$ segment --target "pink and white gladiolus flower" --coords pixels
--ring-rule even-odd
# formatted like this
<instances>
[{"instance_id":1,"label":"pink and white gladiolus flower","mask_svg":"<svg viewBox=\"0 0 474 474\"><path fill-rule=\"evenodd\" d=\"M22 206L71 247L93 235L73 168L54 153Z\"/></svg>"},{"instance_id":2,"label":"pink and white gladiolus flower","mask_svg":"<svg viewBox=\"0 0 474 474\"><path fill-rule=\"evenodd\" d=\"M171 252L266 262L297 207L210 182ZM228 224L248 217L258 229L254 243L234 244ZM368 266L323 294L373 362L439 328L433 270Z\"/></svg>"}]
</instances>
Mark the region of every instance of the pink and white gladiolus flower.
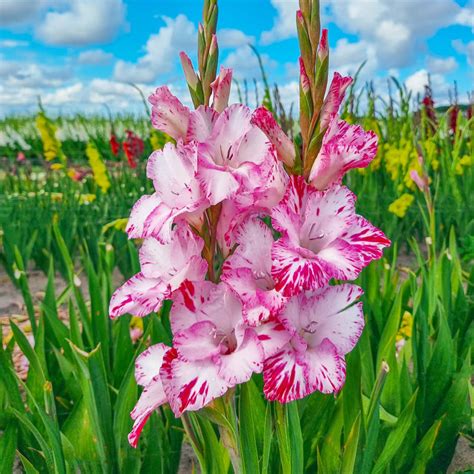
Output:
<instances>
[{"instance_id":1,"label":"pink and white gladiolus flower","mask_svg":"<svg viewBox=\"0 0 474 474\"><path fill-rule=\"evenodd\" d=\"M197 169L197 145L193 143L178 148L169 142L163 149L152 153L147 164L147 177L152 179L155 189L155 193L151 195L145 195L134 205L126 230L130 238L143 238L152 236L163 242L171 241L172 226L178 220L186 220L191 223L195 223L201 213L209 204L204 195L202 187L196 177Z\"/></svg>"},{"instance_id":2,"label":"pink and white gladiolus flower","mask_svg":"<svg viewBox=\"0 0 474 474\"><path fill-rule=\"evenodd\" d=\"M351 169L367 167L375 157L377 153L377 146L378 138L374 131L365 132L361 126L351 125L342 120L338 120L337 115L330 124L328 129L324 135L321 149L312 167L309 177L309 181L317 190L323 190L334 183L341 183L343 175Z\"/></svg>"},{"instance_id":3,"label":"pink and white gladiolus flower","mask_svg":"<svg viewBox=\"0 0 474 474\"><path fill-rule=\"evenodd\" d=\"M275 289L275 282L271 274L272 264L272 246L274 241L271 229L258 218L254 217L249 219L241 225L238 231L236 240L238 246L234 253L228 258L224 264L221 278L231 287L241 300L243 307L243 316L247 323L254 326L269 320L271 316L277 316L287 299L280 292Z\"/></svg>"},{"instance_id":4,"label":"pink and white gladiolus flower","mask_svg":"<svg viewBox=\"0 0 474 474\"><path fill-rule=\"evenodd\" d=\"M115 318L126 313L130 313L137 316L144 316L159 309L163 301L171 296L172 292L180 287L183 281L187 279L197 280L204 280L207 270L207 264L201 255L204 244L201 238L197 236L187 227L180 225L171 231L171 242L163 244L153 237L146 238L140 248L139 255L141 271L116 290L110 302L110 317Z\"/></svg>"},{"instance_id":5,"label":"pink and white gladiolus flower","mask_svg":"<svg viewBox=\"0 0 474 474\"><path fill-rule=\"evenodd\" d=\"M263 368L264 350L256 331L246 325L242 317L242 304L225 283L216 284L206 281L196 283L187 281L175 295L170 317L174 336L173 341L175 349L169 356L162 368L162 380L170 405L177 417L186 410L197 411L214 399L223 395L229 388L249 380L253 373L261 372Z\"/></svg>"},{"instance_id":6,"label":"pink and white gladiolus flower","mask_svg":"<svg viewBox=\"0 0 474 474\"><path fill-rule=\"evenodd\" d=\"M163 85L150 96L153 126L175 140L150 156L146 175L153 181L154 193L140 198L133 208L126 230L130 239L143 239L139 253L141 270L114 293L109 306L112 319L127 313L141 317L160 310L164 300L171 300L169 345L152 344L136 361L136 380L144 389L132 413L134 424L128 440L135 447L145 422L156 408L167 404L178 418L188 411L198 411L212 403L213 411L229 402L237 385L246 383L256 374L263 373L263 393L268 400L287 403L315 392L339 393L345 381L345 355L354 348L364 326L360 287L346 283L333 286L334 280L353 281L370 262L379 258L390 243L384 233L355 212L355 195L341 183L349 169L368 166L377 153L377 135L339 119L339 108L352 79L336 73L326 95L328 50L327 31L323 31L318 49L302 53L300 80L303 99L315 98L316 106L307 108L300 123L302 145L295 146L270 111L261 106L254 111L242 104L228 105L233 71L223 68L216 77L217 46L211 23L198 27L213 41L201 44L199 69L196 73L187 54L180 56L196 110L190 110ZM310 25L305 9L298 14L300 33ZM202 59L213 54L210 74Z\"/></svg>"},{"instance_id":7,"label":"pink and white gladiolus flower","mask_svg":"<svg viewBox=\"0 0 474 474\"><path fill-rule=\"evenodd\" d=\"M345 378L345 364L344 355L352 350L360 337L364 324L362 303L353 304L362 293L361 289L354 285L344 284L336 286L330 286L312 292L302 293L290 299L280 317L283 324L291 336L288 343L277 353L266 359L264 366L264 393L269 400L276 400L284 403L302 398L317 390L323 393L336 393L342 388Z\"/></svg>"},{"instance_id":8,"label":"pink and white gladiolus flower","mask_svg":"<svg viewBox=\"0 0 474 474\"><path fill-rule=\"evenodd\" d=\"M325 191L319 191L310 185L301 177L293 176L284 197L279 205L273 209L271 215L274 228L283 234L272 246L272 275L277 283L276 288L286 296L294 295L306 290L313 290L326 286L331 279L352 280L356 278L362 269L375 259L381 258L384 247L388 246L390 242L381 231L355 212L355 197L346 187L335 184Z\"/></svg>"}]
</instances>

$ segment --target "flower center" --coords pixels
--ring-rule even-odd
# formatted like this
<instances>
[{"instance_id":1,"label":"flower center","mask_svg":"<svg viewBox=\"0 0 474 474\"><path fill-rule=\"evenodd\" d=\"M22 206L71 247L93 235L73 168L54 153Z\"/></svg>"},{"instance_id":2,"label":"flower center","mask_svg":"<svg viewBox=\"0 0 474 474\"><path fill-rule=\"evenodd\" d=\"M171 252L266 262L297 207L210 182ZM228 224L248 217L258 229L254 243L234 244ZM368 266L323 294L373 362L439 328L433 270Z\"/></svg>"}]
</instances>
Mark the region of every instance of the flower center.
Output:
<instances>
[{"instance_id":1,"label":"flower center","mask_svg":"<svg viewBox=\"0 0 474 474\"><path fill-rule=\"evenodd\" d=\"M267 291L274 289L275 285L275 284L269 272L264 271L260 270L254 270L253 273L257 287L262 290Z\"/></svg>"},{"instance_id":2,"label":"flower center","mask_svg":"<svg viewBox=\"0 0 474 474\"><path fill-rule=\"evenodd\" d=\"M317 224L313 223L308 231L306 236L302 237L300 241L301 245L315 253L317 253L323 249L326 245L329 239L329 234L321 230Z\"/></svg>"},{"instance_id":3,"label":"flower center","mask_svg":"<svg viewBox=\"0 0 474 474\"><path fill-rule=\"evenodd\" d=\"M237 340L235 336L235 332L234 330L229 334L222 332L224 331L217 330L214 334L214 338L218 340L218 344L221 355L227 355L233 353L237 347Z\"/></svg>"}]
</instances>

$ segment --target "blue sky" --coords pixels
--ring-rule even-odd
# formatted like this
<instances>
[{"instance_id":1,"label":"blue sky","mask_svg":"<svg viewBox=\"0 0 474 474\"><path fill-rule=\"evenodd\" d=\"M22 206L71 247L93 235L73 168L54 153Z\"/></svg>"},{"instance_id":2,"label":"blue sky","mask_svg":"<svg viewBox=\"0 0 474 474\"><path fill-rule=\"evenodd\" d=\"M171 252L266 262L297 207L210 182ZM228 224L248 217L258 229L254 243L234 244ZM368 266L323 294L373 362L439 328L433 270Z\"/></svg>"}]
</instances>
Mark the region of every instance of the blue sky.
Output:
<instances>
[{"instance_id":1,"label":"blue sky","mask_svg":"<svg viewBox=\"0 0 474 474\"><path fill-rule=\"evenodd\" d=\"M184 49L195 59L196 29L201 16L201 1L193 0L0 0L0 114L34 110L39 94L46 107L62 111L102 111L104 102L117 112L140 107L136 92L125 82L137 83L147 93L160 84L168 84L177 95L185 98L186 91L178 61L178 52ZM361 80L373 80L378 91L385 94L387 76L394 75L415 93L421 92L429 72L438 103L446 102L454 80L458 82L460 102L465 102L474 81L473 3L465 0L321 0L324 26L329 29L331 68L346 74L354 72L360 63L366 61ZM298 81L297 68L298 48L295 29L295 13L298 0L220 0L218 32L222 64L233 67L238 80L259 78L257 61L247 44L253 43L262 55L270 80L279 84L285 104L296 102Z\"/></svg>"}]
</instances>

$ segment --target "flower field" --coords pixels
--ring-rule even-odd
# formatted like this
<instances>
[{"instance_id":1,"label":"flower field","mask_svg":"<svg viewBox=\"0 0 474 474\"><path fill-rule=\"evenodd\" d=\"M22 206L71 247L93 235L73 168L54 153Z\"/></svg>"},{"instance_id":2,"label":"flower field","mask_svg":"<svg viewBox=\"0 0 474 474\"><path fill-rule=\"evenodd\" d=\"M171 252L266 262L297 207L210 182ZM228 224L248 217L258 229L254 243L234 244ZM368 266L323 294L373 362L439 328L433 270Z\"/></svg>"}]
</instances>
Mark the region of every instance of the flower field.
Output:
<instances>
[{"instance_id":1,"label":"flower field","mask_svg":"<svg viewBox=\"0 0 474 474\"><path fill-rule=\"evenodd\" d=\"M277 87L268 87L264 70L260 103L245 104L239 84L224 67L218 75L215 1L205 2L196 73L186 53L180 56L195 109L186 107L163 85L145 103L146 115L54 116L39 102L37 114L0 119L0 242L1 276L23 300L19 308L1 307L0 386L0 473L20 472L89 473L188 472L219 473L435 473L472 471L472 458L458 460L460 445L472 445L472 356L474 300L474 179L473 106L436 109L429 89L418 99L393 78L388 93L336 74L328 80L327 30L315 33L309 26L315 1L302 1L297 17L301 55L299 114L283 109ZM240 103L228 106L230 85L239 91ZM41 273L43 288L33 292L31 275Z\"/></svg>"}]
</instances>

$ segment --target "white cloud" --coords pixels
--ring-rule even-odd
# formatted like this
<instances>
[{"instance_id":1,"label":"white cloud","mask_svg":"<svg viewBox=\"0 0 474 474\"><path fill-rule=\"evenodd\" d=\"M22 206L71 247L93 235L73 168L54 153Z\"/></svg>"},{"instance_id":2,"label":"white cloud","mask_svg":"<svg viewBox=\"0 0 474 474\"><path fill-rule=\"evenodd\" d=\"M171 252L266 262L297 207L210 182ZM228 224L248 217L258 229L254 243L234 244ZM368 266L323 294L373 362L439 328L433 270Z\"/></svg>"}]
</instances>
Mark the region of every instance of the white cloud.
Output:
<instances>
[{"instance_id":1,"label":"white cloud","mask_svg":"<svg viewBox=\"0 0 474 474\"><path fill-rule=\"evenodd\" d=\"M8 25L12 25L25 22L31 19L38 11L41 5L41 0L0 0L0 25L4 26Z\"/></svg>"},{"instance_id":2,"label":"white cloud","mask_svg":"<svg viewBox=\"0 0 474 474\"><path fill-rule=\"evenodd\" d=\"M355 74L358 69L365 61L365 65L361 72L361 79L371 76L376 71L377 65L376 49L374 45L364 41L350 43L346 38L342 38L336 42L336 46L330 52L330 64L331 68L336 70L344 75Z\"/></svg>"},{"instance_id":3,"label":"white cloud","mask_svg":"<svg viewBox=\"0 0 474 474\"><path fill-rule=\"evenodd\" d=\"M0 47L3 48L16 48L25 47L29 45L29 41L17 40L3 40L1 41L0 42Z\"/></svg>"},{"instance_id":4,"label":"white cloud","mask_svg":"<svg viewBox=\"0 0 474 474\"><path fill-rule=\"evenodd\" d=\"M467 59L469 65L474 67L474 40L467 43L463 43L463 42L459 40L455 40L451 43L456 51L461 54L466 55Z\"/></svg>"},{"instance_id":5,"label":"white cloud","mask_svg":"<svg viewBox=\"0 0 474 474\"><path fill-rule=\"evenodd\" d=\"M399 1L394 4L393 0L327 0L331 8L331 19L346 32L359 35L360 40L375 46L378 65L385 68L394 67L403 67L409 65L418 51L426 49L426 40L440 28L454 24L466 24L466 19L469 15L468 9L460 7L454 0L421 0ZM422 11L424 14L415 14Z\"/></svg>"},{"instance_id":6,"label":"white cloud","mask_svg":"<svg viewBox=\"0 0 474 474\"><path fill-rule=\"evenodd\" d=\"M104 50L98 49L90 50L81 52L78 57L78 63L86 65L105 65L110 63L114 57L113 54L105 52Z\"/></svg>"},{"instance_id":7,"label":"white cloud","mask_svg":"<svg viewBox=\"0 0 474 474\"><path fill-rule=\"evenodd\" d=\"M69 86L62 87L58 88L51 92L49 92L42 96L42 103L46 105L52 105L57 106L69 104L74 103L81 103L83 99L84 85L81 83L76 83Z\"/></svg>"},{"instance_id":8,"label":"white cloud","mask_svg":"<svg viewBox=\"0 0 474 474\"><path fill-rule=\"evenodd\" d=\"M217 32L218 43L220 48L232 48L255 43L255 37L246 35L243 31L236 29L222 29Z\"/></svg>"},{"instance_id":9,"label":"white cloud","mask_svg":"<svg viewBox=\"0 0 474 474\"><path fill-rule=\"evenodd\" d=\"M246 79L260 78L261 74L257 57L249 46L242 46L230 53L224 61L224 66L232 68L236 79L241 79L248 78ZM277 62L269 57L267 54L261 54L262 62L266 72L268 74L270 70L277 66Z\"/></svg>"},{"instance_id":10,"label":"white cloud","mask_svg":"<svg viewBox=\"0 0 474 474\"><path fill-rule=\"evenodd\" d=\"M34 88L43 88L58 87L62 85L73 77L73 70L69 67L48 66L29 62L25 63L18 61L11 61L0 58L0 77L4 86L10 89L20 96L19 92L23 93L23 88L33 87Z\"/></svg>"},{"instance_id":11,"label":"white cloud","mask_svg":"<svg viewBox=\"0 0 474 474\"><path fill-rule=\"evenodd\" d=\"M179 51L194 49L196 42L196 29L193 23L184 15L180 14L176 18L162 17L166 25L159 29L158 33L150 36L145 46L145 55L139 58L136 63L132 63L120 60L116 63L114 71L114 78L120 81L138 83L136 82L149 83L155 81L158 75L173 71L177 60Z\"/></svg>"},{"instance_id":12,"label":"white cloud","mask_svg":"<svg viewBox=\"0 0 474 474\"><path fill-rule=\"evenodd\" d=\"M298 8L298 0L271 0L272 5L277 11L277 16L274 21L274 24L271 30L262 32L260 40L263 45L271 44L271 43L291 37L296 36L296 12Z\"/></svg>"},{"instance_id":13,"label":"white cloud","mask_svg":"<svg viewBox=\"0 0 474 474\"><path fill-rule=\"evenodd\" d=\"M456 23L462 25L470 27L470 28L474 28L474 7L471 0L471 5L465 7L460 10L457 14L456 19Z\"/></svg>"},{"instance_id":14,"label":"white cloud","mask_svg":"<svg viewBox=\"0 0 474 474\"><path fill-rule=\"evenodd\" d=\"M124 22L125 8L122 0L69 0L65 11L49 11L35 30L38 37L47 44L58 45L76 46L106 42L112 39Z\"/></svg>"},{"instance_id":15,"label":"white cloud","mask_svg":"<svg viewBox=\"0 0 474 474\"><path fill-rule=\"evenodd\" d=\"M427 69L432 73L439 73L444 74L449 73L455 70L458 66L457 60L453 57L442 58L429 56L426 61Z\"/></svg>"},{"instance_id":16,"label":"white cloud","mask_svg":"<svg viewBox=\"0 0 474 474\"><path fill-rule=\"evenodd\" d=\"M420 69L405 79L405 84L408 90L412 92L414 97L418 94L423 95L425 90L425 86L431 83L433 94L439 101L445 101L448 96L449 86L442 74L429 74L426 69Z\"/></svg>"}]
</instances>

